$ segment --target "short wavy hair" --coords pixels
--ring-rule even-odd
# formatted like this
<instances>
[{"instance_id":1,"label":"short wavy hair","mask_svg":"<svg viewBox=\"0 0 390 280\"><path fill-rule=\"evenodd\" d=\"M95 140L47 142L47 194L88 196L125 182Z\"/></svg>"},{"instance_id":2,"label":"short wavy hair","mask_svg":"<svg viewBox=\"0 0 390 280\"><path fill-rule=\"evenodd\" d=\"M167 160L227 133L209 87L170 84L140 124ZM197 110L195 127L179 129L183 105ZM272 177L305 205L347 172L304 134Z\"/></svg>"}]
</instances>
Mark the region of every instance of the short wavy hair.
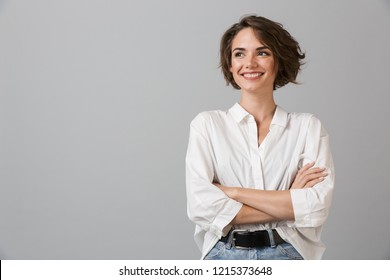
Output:
<instances>
[{"instance_id":1,"label":"short wavy hair","mask_svg":"<svg viewBox=\"0 0 390 280\"><path fill-rule=\"evenodd\" d=\"M242 30L246 28L252 28L254 31L257 38L271 50L274 55L275 60L278 70L274 83L274 90L283 86L291 82L292 83L297 84L296 78L304 62L305 54L301 50L297 41L291 36L289 32L284 29L282 24L273 21L263 17L252 15L241 18L239 22L232 25L222 36L220 46L220 66L227 84L227 85L231 84L235 89L240 89L237 83L236 83L230 70L232 58L232 42L236 35Z\"/></svg>"}]
</instances>

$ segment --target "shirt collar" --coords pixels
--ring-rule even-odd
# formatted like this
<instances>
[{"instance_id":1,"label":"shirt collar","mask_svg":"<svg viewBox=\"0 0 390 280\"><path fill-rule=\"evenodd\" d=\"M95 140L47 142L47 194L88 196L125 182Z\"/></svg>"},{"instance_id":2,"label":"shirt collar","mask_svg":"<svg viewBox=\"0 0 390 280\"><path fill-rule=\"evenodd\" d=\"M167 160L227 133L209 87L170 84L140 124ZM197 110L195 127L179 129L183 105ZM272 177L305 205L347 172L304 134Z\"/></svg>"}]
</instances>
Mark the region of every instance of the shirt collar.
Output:
<instances>
[{"instance_id":1,"label":"shirt collar","mask_svg":"<svg viewBox=\"0 0 390 280\"><path fill-rule=\"evenodd\" d=\"M238 123L245 119L246 118L251 115L238 103L235 103L229 110L229 112L232 116L234 120ZM274 125L278 125L284 127L286 127L287 123L288 114L284 109L279 106L277 106L275 112L275 113L271 122L271 126Z\"/></svg>"},{"instance_id":2,"label":"shirt collar","mask_svg":"<svg viewBox=\"0 0 390 280\"><path fill-rule=\"evenodd\" d=\"M237 123L241 122L244 119L250 115L239 103L235 103L229 110L229 112Z\"/></svg>"},{"instance_id":3,"label":"shirt collar","mask_svg":"<svg viewBox=\"0 0 390 280\"><path fill-rule=\"evenodd\" d=\"M275 113L272 120L271 125L278 125L284 127L288 126L287 125L288 118L288 114L284 109L277 105Z\"/></svg>"}]
</instances>

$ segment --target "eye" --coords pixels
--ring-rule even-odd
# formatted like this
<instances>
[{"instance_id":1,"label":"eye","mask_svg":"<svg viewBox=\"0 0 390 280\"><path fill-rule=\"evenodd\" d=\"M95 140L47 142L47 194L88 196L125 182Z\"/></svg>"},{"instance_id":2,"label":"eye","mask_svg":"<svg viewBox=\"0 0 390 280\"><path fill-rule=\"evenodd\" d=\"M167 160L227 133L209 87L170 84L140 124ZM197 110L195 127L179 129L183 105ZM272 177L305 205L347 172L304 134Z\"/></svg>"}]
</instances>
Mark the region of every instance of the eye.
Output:
<instances>
[{"instance_id":1,"label":"eye","mask_svg":"<svg viewBox=\"0 0 390 280\"><path fill-rule=\"evenodd\" d=\"M258 54L258 56L268 56L271 54L268 52L264 51L260 51Z\"/></svg>"},{"instance_id":2,"label":"eye","mask_svg":"<svg viewBox=\"0 0 390 280\"><path fill-rule=\"evenodd\" d=\"M238 57L242 57L245 55L241 52L236 52L232 55L235 57L240 58Z\"/></svg>"}]
</instances>

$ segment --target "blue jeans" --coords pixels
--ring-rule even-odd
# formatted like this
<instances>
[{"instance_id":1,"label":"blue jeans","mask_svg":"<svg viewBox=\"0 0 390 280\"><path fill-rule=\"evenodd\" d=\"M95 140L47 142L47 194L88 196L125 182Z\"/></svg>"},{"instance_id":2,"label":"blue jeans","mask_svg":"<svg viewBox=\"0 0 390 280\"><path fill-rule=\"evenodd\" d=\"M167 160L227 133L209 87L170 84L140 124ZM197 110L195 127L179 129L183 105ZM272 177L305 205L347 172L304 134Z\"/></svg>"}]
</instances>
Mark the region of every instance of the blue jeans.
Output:
<instances>
[{"instance_id":1,"label":"blue jeans","mask_svg":"<svg viewBox=\"0 0 390 280\"><path fill-rule=\"evenodd\" d=\"M268 246L251 248L246 249L237 248L219 240L210 252L206 255L205 260L303 260L303 258L291 244L286 242L273 247Z\"/></svg>"}]
</instances>

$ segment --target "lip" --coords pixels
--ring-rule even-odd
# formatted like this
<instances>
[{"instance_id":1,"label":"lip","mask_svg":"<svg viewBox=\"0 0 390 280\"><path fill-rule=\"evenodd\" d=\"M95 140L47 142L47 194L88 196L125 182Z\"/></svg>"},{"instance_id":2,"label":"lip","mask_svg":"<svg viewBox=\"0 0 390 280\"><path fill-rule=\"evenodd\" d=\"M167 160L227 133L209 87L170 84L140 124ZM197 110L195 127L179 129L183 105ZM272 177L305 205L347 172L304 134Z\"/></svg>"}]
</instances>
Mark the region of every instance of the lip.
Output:
<instances>
[{"instance_id":1,"label":"lip","mask_svg":"<svg viewBox=\"0 0 390 280\"><path fill-rule=\"evenodd\" d=\"M244 79L249 80L255 80L261 77L264 73L260 72L245 72L240 74Z\"/></svg>"}]
</instances>

